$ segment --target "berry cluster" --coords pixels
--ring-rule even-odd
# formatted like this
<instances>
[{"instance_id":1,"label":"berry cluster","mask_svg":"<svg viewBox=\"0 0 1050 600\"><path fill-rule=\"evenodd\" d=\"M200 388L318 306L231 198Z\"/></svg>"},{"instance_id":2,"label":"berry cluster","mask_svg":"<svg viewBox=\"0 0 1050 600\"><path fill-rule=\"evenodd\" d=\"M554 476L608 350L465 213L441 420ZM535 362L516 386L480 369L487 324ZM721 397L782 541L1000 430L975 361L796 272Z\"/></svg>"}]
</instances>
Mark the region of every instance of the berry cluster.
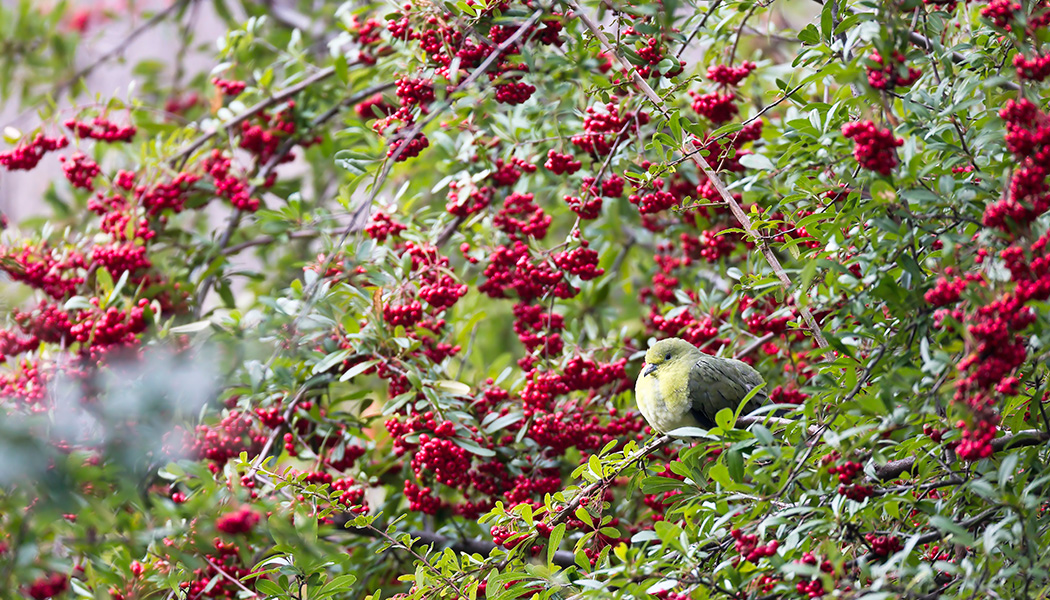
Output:
<instances>
[{"instance_id":1,"label":"berry cluster","mask_svg":"<svg viewBox=\"0 0 1050 600\"><path fill-rule=\"evenodd\" d=\"M383 212L377 212L372 215L369 225L365 229L367 235L378 242L382 242L391 237L398 237L408 227L393 220L390 216Z\"/></svg>"},{"instance_id":2,"label":"berry cluster","mask_svg":"<svg viewBox=\"0 0 1050 600\"><path fill-rule=\"evenodd\" d=\"M218 422L212 425L206 424L197 425L193 436L189 439L188 455L213 462L209 467L217 473L228 461L238 456L242 452L247 452L251 455L260 451L265 444L266 435L252 428L253 421L250 415L234 410L228 413Z\"/></svg>"},{"instance_id":3,"label":"berry cluster","mask_svg":"<svg viewBox=\"0 0 1050 600\"><path fill-rule=\"evenodd\" d=\"M895 137L890 129L879 129L872 121L850 122L842 126L842 133L846 138L854 140L855 144L853 155L862 167L876 172L884 176L890 175L893 169L899 163L894 149L903 145L903 140Z\"/></svg>"},{"instance_id":4,"label":"berry cluster","mask_svg":"<svg viewBox=\"0 0 1050 600\"><path fill-rule=\"evenodd\" d=\"M241 136L239 147L254 155L259 165L266 165L270 164L284 141L294 136L298 129L295 116L296 103L290 101L279 111L273 114L263 111L259 113L250 121L241 122ZM286 163L294 160L294 153L286 152L280 158L277 164ZM265 185L269 187L273 185L274 174L271 172ZM317 142L318 137L301 143L305 147Z\"/></svg>"},{"instance_id":5,"label":"berry cluster","mask_svg":"<svg viewBox=\"0 0 1050 600\"><path fill-rule=\"evenodd\" d=\"M193 580L181 582L180 587L186 598L198 599L205 598L216 598L232 600L240 595L245 588L251 591L254 587L256 579L250 577L251 569L243 565L240 558L240 547L232 543L227 543L216 537L213 541L214 549L210 555L201 551L206 567L193 570Z\"/></svg>"},{"instance_id":6,"label":"berry cluster","mask_svg":"<svg viewBox=\"0 0 1050 600\"><path fill-rule=\"evenodd\" d=\"M631 132L637 131L638 127L649 122L649 114L642 112L626 112L621 115L619 107L611 102L603 106L588 107L583 122L583 132L572 136L570 141L583 151L591 154L595 157L607 156L620 141L627 138Z\"/></svg>"},{"instance_id":7,"label":"berry cluster","mask_svg":"<svg viewBox=\"0 0 1050 600\"><path fill-rule=\"evenodd\" d=\"M422 480L425 473L432 474L437 481L456 489L467 482L468 477L467 473L470 469L470 454L449 439L435 438L430 437L424 433L419 436L419 447L412 459L412 469L417 479Z\"/></svg>"},{"instance_id":8,"label":"berry cluster","mask_svg":"<svg viewBox=\"0 0 1050 600\"><path fill-rule=\"evenodd\" d=\"M75 187L93 191L94 187L93 179L101 173L99 165L94 161L81 152L75 152L69 160L63 156L58 159L63 163L63 170L67 179Z\"/></svg>"},{"instance_id":9,"label":"berry cluster","mask_svg":"<svg viewBox=\"0 0 1050 600\"><path fill-rule=\"evenodd\" d=\"M779 547L779 541L773 540L763 545L759 545L757 535L753 534L745 534L739 529L733 529L730 533L731 537L735 540L735 549L740 554L740 558L753 563L757 563L761 558L775 556Z\"/></svg>"},{"instance_id":10,"label":"berry cluster","mask_svg":"<svg viewBox=\"0 0 1050 600\"><path fill-rule=\"evenodd\" d=\"M212 151L211 155L203 161L202 165L205 171L212 177L217 195L224 197L237 209L250 212L258 210L261 202L256 198L251 197L249 187L245 181L231 174L231 159L223 155L221 151L216 149Z\"/></svg>"},{"instance_id":11,"label":"berry cluster","mask_svg":"<svg viewBox=\"0 0 1050 600\"><path fill-rule=\"evenodd\" d=\"M756 63L749 61L744 61L740 66L736 67L721 64L715 65L709 67L706 74L707 78L723 86L736 86L752 72L757 68Z\"/></svg>"},{"instance_id":12,"label":"berry cluster","mask_svg":"<svg viewBox=\"0 0 1050 600\"><path fill-rule=\"evenodd\" d=\"M34 600L46 600L50 598L58 597L69 589L69 577L58 573L53 573L41 577L31 583L25 588L24 593L30 598Z\"/></svg>"},{"instance_id":13,"label":"berry cluster","mask_svg":"<svg viewBox=\"0 0 1050 600\"><path fill-rule=\"evenodd\" d=\"M864 536L871 549L872 553L879 557L886 557L901 549L901 543L898 536L878 535L869 533Z\"/></svg>"},{"instance_id":14,"label":"berry cluster","mask_svg":"<svg viewBox=\"0 0 1050 600\"><path fill-rule=\"evenodd\" d=\"M515 317L513 328L519 339L529 352L533 352L538 348L542 348L545 355L559 355L563 348L563 342L559 333L564 327L564 318L559 314L545 311L542 306L519 303L514 305L513 312Z\"/></svg>"},{"instance_id":15,"label":"berry cluster","mask_svg":"<svg viewBox=\"0 0 1050 600\"><path fill-rule=\"evenodd\" d=\"M638 206L640 214L649 215L663 211L677 205L678 199L675 195L668 191L660 190L643 194L632 194L628 196L629 202Z\"/></svg>"},{"instance_id":16,"label":"berry cluster","mask_svg":"<svg viewBox=\"0 0 1050 600\"><path fill-rule=\"evenodd\" d=\"M463 185L455 181L449 183L449 191L447 195L446 211L458 217L466 217L487 208L491 204L494 194L494 190L487 186L476 188L470 183Z\"/></svg>"},{"instance_id":17,"label":"berry cluster","mask_svg":"<svg viewBox=\"0 0 1050 600\"><path fill-rule=\"evenodd\" d=\"M1050 55L1035 55L1031 58L1027 58L1020 54L1014 56L1013 64L1020 79L1034 81L1043 81L1050 73Z\"/></svg>"},{"instance_id":18,"label":"berry cluster","mask_svg":"<svg viewBox=\"0 0 1050 600\"><path fill-rule=\"evenodd\" d=\"M435 99L434 84L432 80L420 78L412 79L405 77L396 81L396 94L402 107L417 105L424 114L427 112L427 108Z\"/></svg>"},{"instance_id":19,"label":"berry cluster","mask_svg":"<svg viewBox=\"0 0 1050 600\"><path fill-rule=\"evenodd\" d=\"M602 197L593 194L590 200L586 200L573 196L565 196L564 200L570 208L580 219L587 220L593 220L600 216L603 203Z\"/></svg>"},{"instance_id":20,"label":"berry cluster","mask_svg":"<svg viewBox=\"0 0 1050 600\"><path fill-rule=\"evenodd\" d=\"M0 268L13 280L18 281L43 292L54 299L64 299L76 294L80 286L85 283L83 272L88 266L87 260L83 254L74 250L64 252L51 248L45 242L37 246L25 246L19 249L0 246L0 254L4 259L0 264Z\"/></svg>"},{"instance_id":21,"label":"berry cluster","mask_svg":"<svg viewBox=\"0 0 1050 600\"><path fill-rule=\"evenodd\" d=\"M384 320L390 325L394 327L398 326L413 327L423 319L423 309L421 303L417 301L412 301L407 304L401 305L388 304L383 309Z\"/></svg>"},{"instance_id":22,"label":"berry cluster","mask_svg":"<svg viewBox=\"0 0 1050 600\"><path fill-rule=\"evenodd\" d=\"M355 104L354 109L355 113L362 119L366 120L388 116L397 110L385 101L384 97L381 93L377 93L367 99Z\"/></svg>"},{"instance_id":23,"label":"berry cluster","mask_svg":"<svg viewBox=\"0 0 1050 600\"><path fill-rule=\"evenodd\" d=\"M246 83L242 81L232 80L228 80L217 77L212 79L212 84L224 94L228 96L238 96L246 89Z\"/></svg>"},{"instance_id":24,"label":"berry cluster","mask_svg":"<svg viewBox=\"0 0 1050 600\"><path fill-rule=\"evenodd\" d=\"M717 92L701 94L690 90L689 95L693 100L691 105L694 111L716 125L727 122L737 115L739 110L736 104L736 97L734 93L730 92L724 94Z\"/></svg>"},{"instance_id":25,"label":"berry cluster","mask_svg":"<svg viewBox=\"0 0 1050 600\"><path fill-rule=\"evenodd\" d=\"M876 49L867 57L874 65L868 65L868 82L873 88L881 90L892 90L898 87L908 87L915 83L922 74L922 70L905 65L905 56L897 50L891 54L891 59L887 61Z\"/></svg>"},{"instance_id":26,"label":"berry cluster","mask_svg":"<svg viewBox=\"0 0 1050 600\"><path fill-rule=\"evenodd\" d=\"M943 276L938 278L933 288L925 292L924 299L931 305L941 307L957 303L960 299L962 293L970 283L983 282L982 274L969 272L957 277L955 270L951 267L947 267Z\"/></svg>"},{"instance_id":27,"label":"berry cluster","mask_svg":"<svg viewBox=\"0 0 1050 600\"><path fill-rule=\"evenodd\" d=\"M572 174L580 170L582 163L574 159L573 155L559 153L552 149L548 151L548 158L543 166L557 175L568 174Z\"/></svg>"},{"instance_id":28,"label":"berry cluster","mask_svg":"<svg viewBox=\"0 0 1050 600\"><path fill-rule=\"evenodd\" d=\"M639 75L644 78L675 77L683 72L685 65L685 61L671 58L673 65L663 73L656 67L667 57L667 47L655 38L646 36L638 36L635 50L637 54L645 63L641 66L636 67ZM627 28L624 33L625 37L636 35L633 28Z\"/></svg>"},{"instance_id":29,"label":"berry cluster","mask_svg":"<svg viewBox=\"0 0 1050 600\"><path fill-rule=\"evenodd\" d=\"M444 504L438 497L434 495L433 490L429 487L420 487L408 480L406 480L403 487L403 492L408 504L409 510L429 515L434 515L441 509Z\"/></svg>"},{"instance_id":30,"label":"berry cluster","mask_svg":"<svg viewBox=\"0 0 1050 600\"><path fill-rule=\"evenodd\" d=\"M215 523L217 529L222 532L231 535L243 534L251 532L260 519L259 513L246 506L243 506L232 512L226 514L218 518Z\"/></svg>"},{"instance_id":31,"label":"berry cluster","mask_svg":"<svg viewBox=\"0 0 1050 600\"><path fill-rule=\"evenodd\" d=\"M806 581L799 581L796 585L796 590L805 597L810 598L818 598L823 597L826 593L822 580L817 578ZM796 562L812 566L817 566L819 561L821 571L825 573L834 574L834 568L828 560L820 561L810 552L804 552L802 558Z\"/></svg>"},{"instance_id":32,"label":"berry cluster","mask_svg":"<svg viewBox=\"0 0 1050 600\"><path fill-rule=\"evenodd\" d=\"M132 125L121 127L102 117L95 117L90 123L72 119L67 121L63 124L75 133L81 139L89 138L112 143L119 142L129 142L138 130Z\"/></svg>"},{"instance_id":33,"label":"berry cluster","mask_svg":"<svg viewBox=\"0 0 1050 600\"><path fill-rule=\"evenodd\" d=\"M809 397L809 395L797 389L788 388L781 385L778 385L769 392L769 399L772 404L788 404L799 405L804 404Z\"/></svg>"},{"instance_id":34,"label":"berry cluster","mask_svg":"<svg viewBox=\"0 0 1050 600\"><path fill-rule=\"evenodd\" d=\"M0 165L10 171L19 170L31 170L35 168L46 153L64 148L70 143L65 136L55 137L48 137L38 133L30 142L21 144L11 151L0 153Z\"/></svg>"},{"instance_id":35,"label":"berry cluster","mask_svg":"<svg viewBox=\"0 0 1050 600\"><path fill-rule=\"evenodd\" d=\"M1050 209L1050 188L1045 181L1050 172L1050 155L1045 151L1050 145L1050 117L1027 99L1009 100L999 114L1006 123L1007 132L1005 139L1008 148L1014 155L1020 166L1012 173L1009 190L1001 199L987 205L982 221L986 226L998 228L1008 232L1012 226L1024 227L1040 215Z\"/></svg>"},{"instance_id":36,"label":"berry cluster","mask_svg":"<svg viewBox=\"0 0 1050 600\"><path fill-rule=\"evenodd\" d=\"M870 486L854 482L858 475L862 472L863 468L861 464L854 461L847 461L840 465L834 465L827 467L830 474L836 475L840 484L837 490L838 494L846 497L857 502L861 502L874 494L874 489Z\"/></svg>"},{"instance_id":37,"label":"berry cluster","mask_svg":"<svg viewBox=\"0 0 1050 600\"><path fill-rule=\"evenodd\" d=\"M991 0L985 7L981 9L981 16L989 20L996 26L1011 32L1012 27L1011 22L1015 21L1022 13L1023 8L1022 5L1014 0Z\"/></svg>"},{"instance_id":38,"label":"berry cluster","mask_svg":"<svg viewBox=\"0 0 1050 600\"><path fill-rule=\"evenodd\" d=\"M581 246L572 250L555 254L553 258L559 268L586 281L603 275L605 270L597 267L599 257L597 252L587 247L588 242L582 239Z\"/></svg>"}]
</instances>

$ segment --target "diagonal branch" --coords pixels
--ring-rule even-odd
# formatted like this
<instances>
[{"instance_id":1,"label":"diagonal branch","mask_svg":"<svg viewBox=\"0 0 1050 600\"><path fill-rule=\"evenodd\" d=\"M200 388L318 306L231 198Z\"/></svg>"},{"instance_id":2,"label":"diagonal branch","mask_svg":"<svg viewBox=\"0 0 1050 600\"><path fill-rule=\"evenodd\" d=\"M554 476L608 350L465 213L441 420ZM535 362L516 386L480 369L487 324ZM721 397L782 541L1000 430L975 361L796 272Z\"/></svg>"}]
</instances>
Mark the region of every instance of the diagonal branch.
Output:
<instances>
[{"instance_id":1,"label":"diagonal branch","mask_svg":"<svg viewBox=\"0 0 1050 600\"><path fill-rule=\"evenodd\" d=\"M239 115L213 130L202 135L175 154L169 162L173 165L183 164L190 155L201 147L209 140L221 131L228 131L264 110L296 95L313 85L330 77L336 73L335 66L330 66L316 72L298 83L287 88L260 101Z\"/></svg>"},{"instance_id":2,"label":"diagonal branch","mask_svg":"<svg viewBox=\"0 0 1050 600\"><path fill-rule=\"evenodd\" d=\"M318 273L325 273L337 254L346 243L350 235L360 227L359 218L363 215L367 215L394 165L413 139L431 122L452 105L452 98L448 98L432 109L428 116L417 123L405 134L396 136L389 141L388 148L396 143L401 142L392 155L387 158L372 184L369 196L357 207L348 224L318 269ZM518 42L544 13L547 9L542 7L534 10L530 17L517 28L514 33L493 50L489 54L468 77L450 90L449 95L465 89L482 76L504 51ZM317 291L326 281L326 277L318 277L302 291L303 305L291 325L294 331L303 317L309 313L317 299ZM278 357L279 350L275 350L266 364L267 370ZM443 242L447 240L453 232L449 231L441 234Z\"/></svg>"},{"instance_id":3,"label":"diagonal branch","mask_svg":"<svg viewBox=\"0 0 1050 600\"><path fill-rule=\"evenodd\" d=\"M1050 433L1039 430L1025 430L1015 433L1008 434L992 440L991 445L995 453L1010 449L1043 444L1050 441ZM916 456L909 456L905 458L888 462L875 468L876 479L883 481L890 481L899 477L906 472L911 472L917 461Z\"/></svg>"},{"instance_id":4,"label":"diagonal branch","mask_svg":"<svg viewBox=\"0 0 1050 600\"><path fill-rule=\"evenodd\" d=\"M774 273L785 289L790 289L791 282L773 251L752 227L750 220L719 177L704 157L697 153L691 156L693 161L706 175L729 207L731 212L749 237L754 240ZM603 49L613 57L626 72L630 73L635 84L639 89L665 117L669 117L669 113L663 101L651 87L611 44L592 17L577 3L569 2L580 19L596 38ZM799 311L812 335L821 348L827 348L828 344L808 307L799 305ZM688 154L689 150L683 142L678 149L682 154Z\"/></svg>"},{"instance_id":5,"label":"diagonal branch","mask_svg":"<svg viewBox=\"0 0 1050 600\"><path fill-rule=\"evenodd\" d=\"M88 76L98 67L125 52L135 40L164 21L174 13L196 0L174 0L170 5L157 13L130 32L112 48L96 58L91 62L78 70L69 78L59 83L52 92L52 100L57 103L62 95L73 87L77 81ZM10 123L16 123L34 111L37 107L31 107L14 118Z\"/></svg>"}]
</instances>

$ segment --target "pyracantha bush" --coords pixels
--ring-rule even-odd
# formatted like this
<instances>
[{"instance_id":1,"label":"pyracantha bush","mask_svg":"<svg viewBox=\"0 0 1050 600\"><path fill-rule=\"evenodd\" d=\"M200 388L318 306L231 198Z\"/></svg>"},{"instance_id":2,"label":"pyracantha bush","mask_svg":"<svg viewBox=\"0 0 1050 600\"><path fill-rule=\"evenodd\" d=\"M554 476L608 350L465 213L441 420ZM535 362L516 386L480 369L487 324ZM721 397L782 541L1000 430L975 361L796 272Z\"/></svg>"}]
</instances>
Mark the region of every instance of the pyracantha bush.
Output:
<instances>
[{"instance_id":1,"label":"pyracantha bush","mask_svg":"<svg viewBox=\"0 0 1050 600\"><path fill-rule=\"evenodd\" d=\"M403 598L1023 598L1047 588L1047 366L1050 287L1050 117L1046 111L1050 6L996 0L980 8L944 1L797 7L812 14L784 20L777 5L411 1L385 7L330 3L216 3L229 28L215 51L192 43L200 1L177 0L137 19L119 48L170 23L186 43L168 62L141 62L129 101L79 93L113 51L85 70L71 69L74 52L129 16L113 9L0 8L11 37L1 58L5 98L26 111L4 131L0 179L48 182L46 193L14 198L48 216L1 224L0 264L10 311L0 334L0 588L28 598L398 597ZM673 440L655 435L636 410L632 391L651 338L681 337L710 354L737 357L762 373L771 405L750 416L723 410L712 429Z\"/></svg>"}]
</instances>

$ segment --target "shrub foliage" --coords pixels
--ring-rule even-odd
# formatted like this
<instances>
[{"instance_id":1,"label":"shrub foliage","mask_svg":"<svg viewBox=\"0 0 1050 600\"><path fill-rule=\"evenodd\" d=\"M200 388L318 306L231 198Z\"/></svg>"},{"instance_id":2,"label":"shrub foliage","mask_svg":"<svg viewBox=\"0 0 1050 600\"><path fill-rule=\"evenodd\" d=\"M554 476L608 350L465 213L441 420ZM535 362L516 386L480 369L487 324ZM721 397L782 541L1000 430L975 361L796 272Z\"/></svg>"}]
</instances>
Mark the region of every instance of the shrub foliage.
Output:
<instances>
[{"instance_id":1,"label":"shrub foliage","mask_svg":"<svg viewBox=\"0 0 1050 600\"><path fill-rule=\"evenodd\" d=\"M72 68L77 48L125 15L24 1L0 8L5 41L0 80L5 101L26 111L6 129L0 174L60 172L43 197L12 200L48 206L48 216L6 226L0 244L10 310L1 334L0 588L28 598L538 598L778 599L783 598L1044 598L1050 588L1047 440L1050 163L1049 6L1045 1L866 0L778 1L409 0L405 3L174 1L138 19L114 51ZM752 364L764 375L773 406L751 415L725 410L714 429L680 440L654 436L636 410L632 390L648 340L672 336ZM176 30L183 45L165 61L138 61L133 88L114 97L90 95L91 73L161 27ZM201 10L214 11L230 28L217 47L194 31ZM186 69L185 55L204 51L215 60L209 73Z\"/></svg>"}]
</instances>

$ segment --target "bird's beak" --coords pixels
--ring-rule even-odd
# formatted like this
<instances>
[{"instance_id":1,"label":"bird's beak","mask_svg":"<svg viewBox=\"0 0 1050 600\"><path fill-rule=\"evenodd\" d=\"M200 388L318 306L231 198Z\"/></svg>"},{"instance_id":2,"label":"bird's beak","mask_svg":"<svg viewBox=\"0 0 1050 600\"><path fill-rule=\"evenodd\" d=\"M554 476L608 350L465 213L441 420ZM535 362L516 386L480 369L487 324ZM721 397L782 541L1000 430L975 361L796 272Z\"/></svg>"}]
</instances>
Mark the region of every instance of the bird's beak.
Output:
<instances>
[{"instance_id":1,"label":"bird's beak","mask_svg":"<svg viewBox=\"0 0 1050 600\"><path fill-rule=\"evenodd\" d=\"M645 367L643 370L643 376L647 376L653 373L657 367L657 365L653 364L646 363Z\"/></svg>"}]
</instances>

